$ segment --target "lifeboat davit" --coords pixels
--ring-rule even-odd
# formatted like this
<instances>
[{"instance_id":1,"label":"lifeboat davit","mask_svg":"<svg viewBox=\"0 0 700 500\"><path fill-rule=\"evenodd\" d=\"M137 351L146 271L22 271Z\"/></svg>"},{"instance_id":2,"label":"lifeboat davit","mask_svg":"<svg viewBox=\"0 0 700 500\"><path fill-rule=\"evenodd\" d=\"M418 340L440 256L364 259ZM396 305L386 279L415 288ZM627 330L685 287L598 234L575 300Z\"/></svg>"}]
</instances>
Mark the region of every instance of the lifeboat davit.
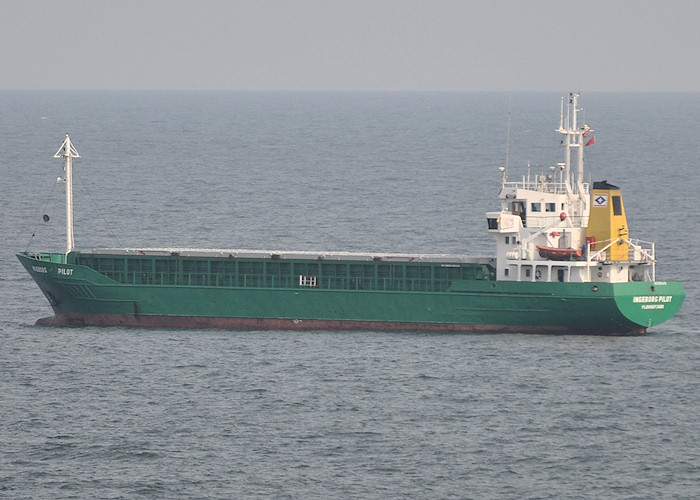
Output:
<instances>
[{"instance_id":1,"label":"lifeboat davit","mask_svg":"<svg viewBox=\"0 0 700 500\"><path fill-rule=\"evenodd\" d=\"M583 254L582 249L566 248L558 248L541 245L537 245L536 248L538 249L540 257L550 260L557 260L561 261L570 260L581 260Z\"/></svg>"}]
</instances>

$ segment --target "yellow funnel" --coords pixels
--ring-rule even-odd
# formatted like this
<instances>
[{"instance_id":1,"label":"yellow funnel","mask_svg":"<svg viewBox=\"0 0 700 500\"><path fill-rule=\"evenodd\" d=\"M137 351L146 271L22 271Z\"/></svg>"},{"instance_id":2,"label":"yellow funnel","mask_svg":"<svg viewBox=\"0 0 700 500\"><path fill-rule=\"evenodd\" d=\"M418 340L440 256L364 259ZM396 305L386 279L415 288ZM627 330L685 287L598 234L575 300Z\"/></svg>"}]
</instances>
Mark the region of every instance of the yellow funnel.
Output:
<instances>
[{"instance_id":1,"label":"yellow funnel","mask_svg":"<svg viewBox=\"0 0 700 500\"><path fill-rule=\"evenodd\" d=\"M601 250L610 244L613 240L617 240L606 251L608 260L627 260L629 250L627 241L628 237L628 227L620 190L617 186L612 185L605 181L594 183L591 200L591 208L587 236L588 240L595 239L594 250Z\"/></svg>"}]
</instances>

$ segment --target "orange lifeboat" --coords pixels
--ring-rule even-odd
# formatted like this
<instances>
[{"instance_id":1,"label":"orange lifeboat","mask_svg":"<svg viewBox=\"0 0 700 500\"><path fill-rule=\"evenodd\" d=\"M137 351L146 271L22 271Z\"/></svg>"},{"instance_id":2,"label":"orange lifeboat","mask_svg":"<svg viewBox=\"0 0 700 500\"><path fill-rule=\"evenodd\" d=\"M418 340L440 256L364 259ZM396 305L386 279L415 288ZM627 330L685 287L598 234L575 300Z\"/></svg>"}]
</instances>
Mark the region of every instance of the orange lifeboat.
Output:
<instances>
[{"instance_id":1,"label":"orange lifeboat","mask_svg":"<svg viewBox=\"0 0 700 500\"><path fill-rule=\"evenodd\" d=\"M561 261L570 260L581 260L583 254L582 249L566 248L558 248L541 245L537 245L536 248L538 249L540 257L550 260L557 260Z\"/></svg>"}]
</instances>

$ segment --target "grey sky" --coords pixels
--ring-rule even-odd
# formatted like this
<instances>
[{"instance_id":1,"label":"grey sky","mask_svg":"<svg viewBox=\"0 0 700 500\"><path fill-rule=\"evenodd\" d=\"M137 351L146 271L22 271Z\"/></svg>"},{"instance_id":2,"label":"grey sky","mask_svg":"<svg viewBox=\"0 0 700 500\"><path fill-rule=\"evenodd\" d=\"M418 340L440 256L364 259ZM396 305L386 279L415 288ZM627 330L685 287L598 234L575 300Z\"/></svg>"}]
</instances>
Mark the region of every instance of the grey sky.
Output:
<instances>
[{"instance_id":1,"label":"grey sky","mask_svg":"<svg viewBox=\"0 0 700 500\"><path fill-rule=\"evenodd\" d=\"M439 0L230 0L156 0L0 0L0 89L149 89L324 90L648 90L700 91L700 66L696 52L700 45L700 2L693 0L579 0L477 0L473 1Z\"/></svg>"}]
</instances>

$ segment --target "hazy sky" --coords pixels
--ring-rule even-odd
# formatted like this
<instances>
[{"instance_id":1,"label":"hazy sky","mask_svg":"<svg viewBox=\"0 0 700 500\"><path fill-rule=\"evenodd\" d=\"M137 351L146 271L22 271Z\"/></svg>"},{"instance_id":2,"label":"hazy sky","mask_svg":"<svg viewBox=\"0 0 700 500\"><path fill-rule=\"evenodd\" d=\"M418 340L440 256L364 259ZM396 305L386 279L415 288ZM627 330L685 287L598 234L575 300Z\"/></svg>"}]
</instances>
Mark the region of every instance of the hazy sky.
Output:
<instances>
[{"instance_id":1,"label":"hazy sky","mask_svg":"<svg viewBox=\"0 0 700 500\"><path fill-rule=\"evenodd\" d=\"M647 90L700 91L700 0L463 0L195 0L0 0L0 89L208 89L255 90Z\"/></svg>"}]
</instances>

